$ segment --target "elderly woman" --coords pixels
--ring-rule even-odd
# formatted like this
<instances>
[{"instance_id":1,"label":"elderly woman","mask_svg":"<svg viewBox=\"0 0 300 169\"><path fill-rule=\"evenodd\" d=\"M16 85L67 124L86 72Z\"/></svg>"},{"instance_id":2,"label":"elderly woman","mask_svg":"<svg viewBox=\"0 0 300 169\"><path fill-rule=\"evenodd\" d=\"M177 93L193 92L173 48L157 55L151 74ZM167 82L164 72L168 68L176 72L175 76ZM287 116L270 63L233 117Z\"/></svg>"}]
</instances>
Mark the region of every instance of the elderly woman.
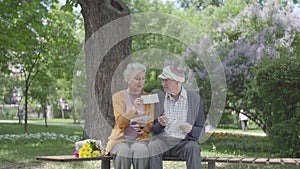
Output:
<instances>
[{"instance_id":1,"label":"elderly woman","mask_svg":"<svg viewBox=\"0 0 300 169\"><path fill-rule=\"evenodd\" d=\"M119 169L130 169L131 163L133 163L134 168L139 169L148 168L148 158L149 154L147 144L149 141L149 133L151 130L153 124L154 108L154 104L143 104L143 100L140 96L148 94L142 91L145 81L145 77L146 67L139 63L129 63L124 72L125 81L129 84L127 89L118 92L113 95L112 98L114 113L115 120L115 124L109 139L106 150L113 155L114 163L114 168Z\"/></svg>"}]
</instances>

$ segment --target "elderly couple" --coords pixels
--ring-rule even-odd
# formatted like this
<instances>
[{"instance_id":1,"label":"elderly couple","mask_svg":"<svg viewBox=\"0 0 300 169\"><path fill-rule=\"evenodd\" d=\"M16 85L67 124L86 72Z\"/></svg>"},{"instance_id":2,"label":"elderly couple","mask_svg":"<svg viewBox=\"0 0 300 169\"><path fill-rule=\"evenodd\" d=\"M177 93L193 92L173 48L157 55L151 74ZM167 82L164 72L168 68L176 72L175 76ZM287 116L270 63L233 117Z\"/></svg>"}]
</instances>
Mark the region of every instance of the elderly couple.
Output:
<instances>
[{"instance_id":1,"label":"elderly couple","mask_svg":"<svg viewBox=\"0 0 300 169\"><path fill-rule=\"evenodd\" d=\"M179 157L186 161L186 165L188 169L201 168L200 145L199 147L198 140L205 121L204 116L203 107L199 96L185 89L182 84L185 80L184 72L181 68L174 66L168 66L163 69L162 73L158 76L162 81L163 92L158 93L159 102L150 104L144 104L141 95L148 95L143 90L146 68L143 64L137 63L129 63L124 72L125 81L129 84L127 89L120 91L113 95L113 105L115 120L115 124L109 139L107 146L107 152L113 155L114 165L114 169L130 169L132 163L135 169L162 169L162 159L163 155ZM150 142L149 134L151 131L153 136ZM147 116L151 118L147 120L137 117L148 117Z\"/></svg>"}]
</instances>

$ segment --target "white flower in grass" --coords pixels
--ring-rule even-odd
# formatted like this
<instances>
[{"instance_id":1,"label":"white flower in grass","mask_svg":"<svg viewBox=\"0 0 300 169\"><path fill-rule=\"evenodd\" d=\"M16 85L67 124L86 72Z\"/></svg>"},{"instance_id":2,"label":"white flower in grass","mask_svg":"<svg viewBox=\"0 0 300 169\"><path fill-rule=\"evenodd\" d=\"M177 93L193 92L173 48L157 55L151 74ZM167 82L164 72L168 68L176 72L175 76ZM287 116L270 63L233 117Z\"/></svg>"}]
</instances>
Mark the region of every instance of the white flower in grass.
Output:
<instances>
[{"instance_id":1,"label":"white flower in grass","mask_svg":"<svg viewBox=\"0 0 300 169\"><path fill-rule=\"evenodd\" d=\"M41 139L46 141L47 140L51 140L64 139L71 142L74 142L80 139L82 137L75 135L71 136L62 134L57 134L53 132L39 132L41 133L29 134L10 134L0 135L0 140L6 139L7 140L15 141L19 139Z\"/></svg>"},{"instance_id":2,"label":"white flower in grass","mask_svg":"<svg viewBox=\"0 0 300 169\"><path fill-rule=\"evenodd\" d=\"M64 138L66 137L62 134L58 135L61 137L59 138Z\"/></svg>"}]
</instances>

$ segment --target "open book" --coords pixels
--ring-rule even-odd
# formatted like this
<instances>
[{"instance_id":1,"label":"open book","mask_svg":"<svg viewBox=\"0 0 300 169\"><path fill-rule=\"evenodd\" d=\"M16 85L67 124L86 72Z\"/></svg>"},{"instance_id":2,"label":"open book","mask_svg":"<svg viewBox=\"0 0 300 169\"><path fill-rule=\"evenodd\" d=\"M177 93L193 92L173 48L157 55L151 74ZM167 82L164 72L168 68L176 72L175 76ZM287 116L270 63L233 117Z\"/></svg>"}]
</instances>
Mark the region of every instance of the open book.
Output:
<instances>
[{"instance_id":1,"label":"open book","mask_svg":"<svg viewBox=\"0 0 300 169\"><path fill-rule=\"evenodd\" d=\"M148 95L142 95L141 98L143 99L143 103L146 104L150 104L159 102L159 99L157 94L152 94Z\"/></svg>"},{"instance_id":2,"label":"open book","mask_svg":"<svg viewBox=\"0 0 300 169\"><path fill-rule=\"evenodd\" d=\"M136 122L140 120L145 121L150 121L151 117L149 116L139 116L137 117L136 117L132 119L131 118L131 122Z\"/></svg>"}]
</instances>

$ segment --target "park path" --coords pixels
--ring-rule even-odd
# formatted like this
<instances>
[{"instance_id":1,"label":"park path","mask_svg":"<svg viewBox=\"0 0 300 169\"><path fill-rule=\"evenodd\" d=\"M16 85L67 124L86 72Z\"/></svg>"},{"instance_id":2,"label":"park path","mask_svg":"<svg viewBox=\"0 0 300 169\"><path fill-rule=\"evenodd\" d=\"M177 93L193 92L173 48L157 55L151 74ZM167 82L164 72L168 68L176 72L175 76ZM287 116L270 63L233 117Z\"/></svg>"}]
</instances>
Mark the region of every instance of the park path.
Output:
<instances>
[{"instance_id":1,"label":"park path","mask_svg":"<svg viewBox=\"0 0 300 169\"><path fill-rule=\"evenodd\" d=\"M79 126L84 127L84 124L76 124L60 123L49 123L48 121L47 125L50 126ZM20 122L17 120L0 120L0 123L14 123L18 124ZM30 121L27 121L27 124L43 125L45 125L45 123L44 122L40 122L32 121L28 120ZM22 121L22 125L24 123L23 119Z\"/></svg>"},{"instance_id":2,"label":"park path","mask_svg":"<svg viewBox=\"0 0 300 169\"><path fill-rule=\"evenodd\" d=\"M266 134L264 133L257 133L250 131L244 131L240 130L242 131L228 131L225 133L238 134L244 135L257 136L266 136ZM215 133L224 133L226 132L220 131L215 131Z\"/></svg>"}]
</instances>

